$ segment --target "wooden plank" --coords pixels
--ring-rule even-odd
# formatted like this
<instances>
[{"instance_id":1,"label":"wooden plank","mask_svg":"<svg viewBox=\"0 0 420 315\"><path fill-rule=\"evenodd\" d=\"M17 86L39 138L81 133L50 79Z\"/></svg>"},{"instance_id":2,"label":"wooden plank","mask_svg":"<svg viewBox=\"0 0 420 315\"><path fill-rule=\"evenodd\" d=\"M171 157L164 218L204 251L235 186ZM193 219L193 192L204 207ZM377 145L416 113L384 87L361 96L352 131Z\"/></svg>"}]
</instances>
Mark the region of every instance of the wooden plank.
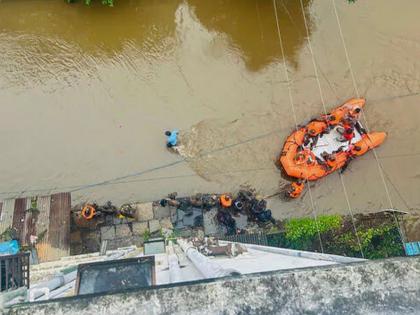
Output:
<instances>
[{"instance_id":1,"label":"wooden plank","mask_svg":"<svg viewBox=\"0 0 420 315\"><path fill-rule=\"evenodd\" d=\"M29 197L25 198L25 210L23 222L22 232L21 245L26 245L30 244L27 241L27 233L28 227L27 229L28 221L27 223L29 214L31 213L27 211L31 206L31 199L32 198Z\"/></svg>"},{"instance_id":2,"label":"wooden plank","mask_svg":"<svg viewBox=\"0 0 420 315\"><path fill-rule=\"evenodd\" d=\"M70 221L71 201L71 197L70 193L59 193L51 196L51 206L49 223L48 236L48 242L52 248L59 249L52 251L49 259L53 260L70 254Z\"/></svg>"},{"instance_id":3,"label":"wooden plank","mask_svg":"<svg viewBox=\"0 0 420 315\"><path fill-rule=\"evenodd\" d=\"M39 214L39 212L35 211L26 211L25 214L24 232L23 233L24 237L23 237L22 241L24 245L30 245L31 243L31 236L32 236L36 237L37 235L36 225L38 220ZM26 206L27 210L31 208L32 208L32 197L26 199ZM38 205L36 203L35 208L38 209Z\"/></svg>"},{"instance_id":4,"label":"wooden plank","mask_svg":"<svg viewBox=\"0 0 420 315\"><path fill-rule=\"evenodd\" d=\"M19 238L21 242L24 238L24 233L23 235L24 229L25 214L26 206L26 198L18 198L16 199L15 200L15 206L14 210L12 227L17 231Z\"/></svg>"},{"instance_id":5,"label":"wooden plank","mask_svg":"<svg viewBox=\"0 0 420 315\"><path fill-rule=\"evenodd\" d=\"M38 197L37 203L37 207L39 211L39 214L35 229L36 229L37 235L38 236L41 234L45 234L44 241L46 241L48 237L48 232L50 213L51 200L51 196L40 196L42 197ZM41 241L43 240L38 240Z\"/></svg>"},{"instance_id":6,"label":"wooden plank","mask_svg":"<svg viewBox=\"0 0 420 315\"><path fill-rule=\"evenodd\" d=\"M13 199L7 199L3 201L2 212L2 214L0 222L0 234L4 232L7 228L11 227L13 222L13 216L15 205L15 200Z\"/></svg>"},{"instance_id":7,"label":"wooden plank","mask_svg":"<svg viewBox=\"0 0 420 315\"><path fill-rule=\"evenodd\" d=\"M38 220L35 227L38 238L36 248L39 262L44 262L49 260L49 250L50 246L48 243L48 232L50 216L51 202L51 196L40 196L37 201L37 205L39 212Z\"/></svg>"},{"instance_id":8,"label":"wooden plank","mask_svg":"<svg viewBox=\"0 0 420 315\"><path fill-rule=\"evenodd\" d=\"M27 211L31 206L31 197L27 197L26 200L26 204L24 218L22 236L23 234L22 243L26 245L30 243L27 242L28 226L28 220L31 213Z\"/></svg>"}]
</instances>

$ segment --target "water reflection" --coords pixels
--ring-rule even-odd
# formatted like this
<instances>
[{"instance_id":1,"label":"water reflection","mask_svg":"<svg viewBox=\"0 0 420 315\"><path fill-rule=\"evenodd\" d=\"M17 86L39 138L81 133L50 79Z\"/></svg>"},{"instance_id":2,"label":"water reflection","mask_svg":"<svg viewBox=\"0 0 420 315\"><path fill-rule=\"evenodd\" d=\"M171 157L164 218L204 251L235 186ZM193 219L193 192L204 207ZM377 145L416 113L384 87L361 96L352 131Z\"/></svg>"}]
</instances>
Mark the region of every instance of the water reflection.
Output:
<instances>
[{"instance_id":1,"label":"water reflection","mask_svg":"<svg viewBox=\"0 0 420 315\"><path fill-rule=\"evenodd\" d=\"M70 6L63 1L3 1L0 5L0 53L2 57L0 63L2 77L9 79L8 85L25 85L32 82L40 82L45 83L50 80L65 80L70 84L73 77L81 74L92 75L96 70L96 63L113 58L112 62L121 63L123 67L132 62L130 58L119 59L119 54L128 49L134 57L143 57L147 59L159 59L171 55L176 48L175 33L176 26L175 12L184 1L178 0L160 1L158 6L154 1L121 1L113 8L96 5L92 7L79 4ZM256 71L279 58L280 54L273 10L272 0L229 0L209 1L187 0L201 24L210 30L227 35L233 46L239 50L249 70ZM291 0L277 0L279 22L284 38L286 57L296 66L297 54L303 42L305 33L302 14L299 1ZM310 0L304 0L305 9L310 4Z\"/></svg>"},{"instance_id":2,"label":"water reflection","mask_svg":"<svg viewBox=\"0 0 420 315\"><path fill-rule=\"evenodd\" d=\"M162 144L162 130L173 127L185 129L204 119L234 117L247 112L259 112L264 117L257 119L251 114L252 123L245 120L242 136L256 134L277 128L279 122L272 114L273 106L278 111L282 110L273 100L280 99L283 89L274 89L272 81L283 74L270 64L281 56L276 31L272 2L268 0L250 1L214 1L163 0L159 1L121 0L115 8L78 6L70 6L61 1L28 0L14 1L0 1L0 115L8 118L3 121L0 138L4 153L0 158L0 171L3 180L0 191L26 190L24 188L60 187L95 182L163 164L177 157L168 154ZM284 2L287 12L279 0L278 10L287 56L295 60L305 32L296 32L289 22L299 24L298 30L303 29L300 8L293 0ZM120 194L104 189L102 196L109 198L124 198ZM167 189L158 184L153 189L156 196ZM191 171L186 167L177 171L181 175ZM183 188L186 194L194 184L190 183ZM121 188L125 193L134 194L134 190ZM271 177L277 182L277 172ZM264 71L252 72L266 67ZM180 192L180 188L170 187Z\"/></svg>"},{"instance_id":3,"label":"water reflection","mask_svg":"<svg viewBox=\"0 0 420 315\"><path fill-rule=\"evenodd\" d=\"M62 1L8 1L0 3L0 72L0 89L41 85L45 90L52 90L63 84L70 86L78 82L77 78L97 76L101 64L109 63L120 68L133 68L131 72L137 72L132 59L139 57L150 59L164 58L173 51L173 38L175 29L174 12L181 1L161 1L159 5L142 1L121 1L115 9L102 6L69 5ZM130 53L123 53L126 49Z\"/></svg>"},{"instance_id":4,"label":"water reflection","mask_svg":"<svg viewBox=\"0 0 420 315\"><path fill-rule=\"evenodd\" d=\"M214 1L188 0L188 3L193 7L196 14L201 23L207 28L222 33L227 34L231 39L234 45L237 45L243 53L247 67L251 70L255 71L259 70L280 57L280 51L272 0L222 0ZM297 55L304 41L304 34L306 37L306 31L300 3L298 0L279 0L276 2L277 6L279 25L282 33L286 58L295 66L297 65ZM304 0L303 3L306 16L309 21L311 16L307 13L311 0Z\"/></svg>"},{"instance_id":5,"label":"water reflection","mask_svg":"<svg viewBox=\"0 0 420 315\"><path fill-rule=\"evenodd\" d=\"M175 10L182 1L178 0L168 0L160 1L158 6L155 2L141 1L121 1L113 8L102 6L98 4L91 7L80 4L69 5L62 1L3 1L0 5L0 32L5 33L24 34L42 38L46 37L79 46L85 53L94 53L99 51L103 53L118 52L128 43L135 43L140 46L158 42L173 35L175 27L174 16Z\"/></svg>"}]
</instances>

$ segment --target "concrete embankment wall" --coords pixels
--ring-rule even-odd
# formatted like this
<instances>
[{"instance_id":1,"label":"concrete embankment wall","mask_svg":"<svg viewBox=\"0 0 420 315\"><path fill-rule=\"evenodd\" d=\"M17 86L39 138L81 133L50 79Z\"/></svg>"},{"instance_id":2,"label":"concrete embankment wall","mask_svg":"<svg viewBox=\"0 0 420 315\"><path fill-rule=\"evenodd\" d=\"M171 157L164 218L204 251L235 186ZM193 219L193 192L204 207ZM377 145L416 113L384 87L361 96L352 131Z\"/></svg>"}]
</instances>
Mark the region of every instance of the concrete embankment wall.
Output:
<instances>
[{"instance_id":1,"label":"concrete embankment wall","mask_svg":"<svg viewBox=\"0 0 420 315\"><path fill-rule=\"evenodd\" d=\"M9 310L7 314L28 314L32 315L45 314L185 314L393 314L416 314L420 309L420 257L412 257L363 262L337 266L273 272L191 283L185 285L169 286L145 290L134 291L102 296L88 296L64 299L41 304L17 306Z\"/></svg>"}]
</instances>

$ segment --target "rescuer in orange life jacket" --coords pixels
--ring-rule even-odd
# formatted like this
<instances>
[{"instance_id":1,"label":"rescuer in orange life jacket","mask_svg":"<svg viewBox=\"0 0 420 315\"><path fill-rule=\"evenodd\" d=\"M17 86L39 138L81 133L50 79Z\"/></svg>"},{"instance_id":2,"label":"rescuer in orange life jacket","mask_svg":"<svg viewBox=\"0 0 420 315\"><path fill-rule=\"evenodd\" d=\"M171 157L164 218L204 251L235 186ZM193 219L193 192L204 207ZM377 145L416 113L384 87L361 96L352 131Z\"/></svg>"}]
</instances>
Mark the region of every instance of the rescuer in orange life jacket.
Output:
<instances>
[{"instance_id":1,"label":"rescuer in orange life jacket","mask_svg":"<svg viewBox=\"0 0 420 315\"><path fill-rule=\"evenodd\" d=\"M299 197L302 193L304 189L305 186L303 180L299 179L295 182L291 182L290 187L287 192L287 194L289 197L294 199Z\"/></svg>"},{"instance_id":2,"label":"rescuer in orange life jacket","mask_svg":"<svg viewBox=\"0 0 420 315\"><path fill-rule=\"evenodd\" d=\"M314 119L306 126L307 130L307 134L312 137L315 137L327 130L328 126L329 125L325 122Z\"/></svg>"},{"instance_id":3,"label":"rescuer in orange life jacket","mask_svg":"<svg viewBox=\"0 0 420 315\"><path fill-rule=\"evenodd\" d=\"M350 144L349 149L346 151L347 159L344 165L341 167L340 172L341 173L343 173L347 168L350 163L356 156L360 155L361 149L363 149L359 146L352 144Z\"/></svg>"},{"instance_id":4,"label":"rescuer in orange life jacket","mask_svg":"<svg viewBox=\"0 0 420 315\"><path fill-rule=\"evenodd\" d=\"M232 197L228 194L222 194L219 199L220 203L223 208L230 208L232 205Z\"/></svg>"},{"instance_id":5,"label":"rescuer in orange life jacket","mask_svg":"<svg viewBox=\"0 0 420 315\"><path fill-rule=\"evenodd\" d=\"M321 157L325 160L318 160L319 164L327 171L329 171L333 169L337 166L337 162L335 153L329 154L327 152L323 152L321 155Z\"/></svg>"},{"instance_id":6,"label":"rescuer in orange life jacket","mask_svg":"<svg viewBox=\"0 0 420 315\"><path fill-rule=\"evenodd\" d=\"M361 108L359 107L358 107L354 108L355 109L349 111L346 116L349 117L353 118L355 120L359 120L361 112Z\"/></svg>"}]
</instances>

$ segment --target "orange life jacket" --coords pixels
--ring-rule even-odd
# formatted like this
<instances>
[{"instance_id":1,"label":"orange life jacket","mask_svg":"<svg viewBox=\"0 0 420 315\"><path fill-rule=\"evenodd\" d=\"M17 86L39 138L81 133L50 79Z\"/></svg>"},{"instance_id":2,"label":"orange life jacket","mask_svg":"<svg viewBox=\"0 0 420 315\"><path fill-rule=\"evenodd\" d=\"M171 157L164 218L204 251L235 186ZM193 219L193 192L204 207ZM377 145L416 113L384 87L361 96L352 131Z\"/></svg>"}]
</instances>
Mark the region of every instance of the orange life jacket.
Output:
<instances>
[{"instance_id":1,"label":"orange life jacket","mask_svg":"<svg viewBox=\"0 0 420 315\"><path fill-rule=\"evenodd\" d=\"M304 187L304 183L293 182L291 185L292 188L290 193L289 194L290 197L293 198L298 198L301 194L303 191Z\"/></svg>"},{"instance_id":2,"label":"orange life jacket","mask_svg":"<svg viewBox=\"0 0 420 315\"><path fill-rule=\"evenodd\" d=\"M355 108L354 108L351 110L350 110L348 114L355 119L358 120L360 116L360 110L359 113L356 111L356 108L359 108L357 107Z\"/></svg>"},{"instance_id":3,"label":"orange life jacket","mask_svg":"<svg viewBox=\"0 0 420 315\"><path fill-rule=\"evenodd\" d=\"M224 194L220 196L220 202L222 206L222 207L227 208L231 207L232 203L232 199L229 195L225 194Z\"/></svg>"},{"instance_id":4,"label":"orange life jacket","mask_svg":"<svg viewBox=\"0 0 420 315\"><path fill-rule=\"evenodd\" d=\"M344 115L344 110L341 108L339 108L334 111L333 112L326 115L322 115L321 117L328 125L333 126L339 124Z\"/></svg>"},{"instance_id":5,"label":"orange life jacket","mask_svg":"<svg viewBox=\"0 0 420 315\"><path fill-rule=\"evenodd\" d=\"M325 131L327 127L327 125L325 122L321 121L311 121L307 126L308 134L313 137L318 135Z\"/></svg>"},{"instance_id":6,"label":"orange life jacket","mask_svg":"<svg viewBox=\"0 0 420 315\"><path fill-rule=\"evenodd\" d=\"M333 169L334 168L337 166L337 162L335 158L334 160L327 159L326 161L327 165Z\"/></svg>"},{"instance_id":7,"label":"orange life jacket","mask_svg":"<svg viewBox=\"0 0 420 315\"><path fill-rule=\"evenodd\" d=\"M316 159L314 155L310 150L306 149L302 151L301 151L296 154L294 158L295 162L297 165L301 165L305 163L308 165L314 165L316 161Z\"/></svg>"}]
</instances>

